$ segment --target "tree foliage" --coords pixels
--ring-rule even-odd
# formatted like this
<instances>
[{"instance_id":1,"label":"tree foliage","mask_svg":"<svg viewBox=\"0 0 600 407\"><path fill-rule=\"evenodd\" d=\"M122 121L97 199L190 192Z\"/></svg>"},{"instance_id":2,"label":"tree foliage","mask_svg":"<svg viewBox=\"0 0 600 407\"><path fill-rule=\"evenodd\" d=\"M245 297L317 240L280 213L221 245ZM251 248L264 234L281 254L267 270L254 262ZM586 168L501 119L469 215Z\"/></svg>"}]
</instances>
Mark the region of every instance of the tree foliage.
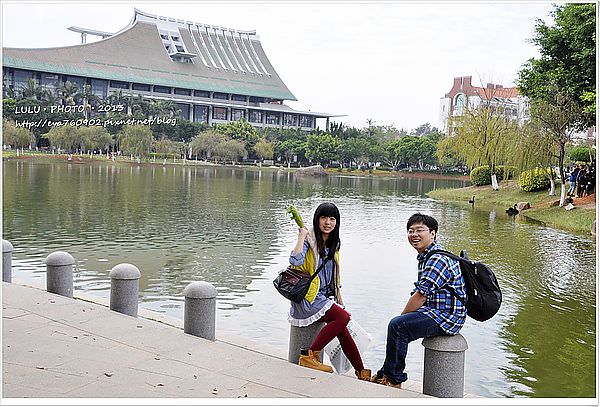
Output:
<instances>
[{"instance_id":1,"label":"tree foliage","mask_svg":"<svg viewBox=\"0 0 600 407\"><path fill-rule=\"evenodd\" d=\"M9 145L15 148L22 148L29 147L35 143L35 138L32 133L28 130L24 128L20 127L16 127L14 122L6 120L2 122L2 129L3 145Z\"/></svg>"},{"instance_id":2,"label":"tree foliage","mask_svg":"<svg viewBox=\"0 0 600 407\"><path fill-rule=\"evenodd\" d=\"M307 137L306 150L306 157L311 160L328 167L329 162L337 158L338 151L340 144L340 140L329 134L325 133L323 134L311 134Z\"/></svg>"},{"instance_id":3,"label":"tree foliage","mask_svg":"<svg viewBox=\"0 0 600 407\"><path fill-rule=\"evenodd\" d=\"M596 3L587 4L567 4L556 7L551 14L554 20L552 25L548 25L539 18L536 23L534 35L531 42L539 48L541 57L528 60L521 71L517 82L521 93L533 100L551 103L557 88L568 96L578 107L579 115L572 120L580 131L595 124L596 66Z\"/></svg>"},{"instance_id":4,"label":"tree foliage","mask_svg":"<svg viewBox=\"0 0 600 407\"><path fill-rule=\"evenodd\" d=\"M119 135L120 149L125 153L134 155L139 157L147 155L150 151L153 139L152 131L146 126L140 125L128 126L130 125L124 127L123 132Z\"/></svg>"}]
</instances>

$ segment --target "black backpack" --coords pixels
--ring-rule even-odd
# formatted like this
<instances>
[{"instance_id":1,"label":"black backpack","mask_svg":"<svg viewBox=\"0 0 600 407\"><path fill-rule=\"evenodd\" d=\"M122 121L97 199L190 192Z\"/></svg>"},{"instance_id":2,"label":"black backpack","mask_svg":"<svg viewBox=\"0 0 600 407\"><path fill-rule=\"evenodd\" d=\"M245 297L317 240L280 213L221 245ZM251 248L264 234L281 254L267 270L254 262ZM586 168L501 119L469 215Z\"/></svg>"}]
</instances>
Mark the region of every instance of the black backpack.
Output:
<instances>
[{"instance_id":1,"label":"black backpack","mask_svg":"<svg viewBox=\"0 0 600 407\"><path fill-rule=\"evenodd\" d=\"M502 294L495 275L489 267L482 263L469 260L465 251L461 251L460 257L450 252L443 250L431 250L426 256L424 261L426 261L434 254L442 254L459 262L461 273L464 279L467 296L466 303L456 292L453 287L446 287L452 294L466 306L467 311L467 315L476 320L483 322L493 317L499 310L502 300Z\"/></svg>"}]
</instances>

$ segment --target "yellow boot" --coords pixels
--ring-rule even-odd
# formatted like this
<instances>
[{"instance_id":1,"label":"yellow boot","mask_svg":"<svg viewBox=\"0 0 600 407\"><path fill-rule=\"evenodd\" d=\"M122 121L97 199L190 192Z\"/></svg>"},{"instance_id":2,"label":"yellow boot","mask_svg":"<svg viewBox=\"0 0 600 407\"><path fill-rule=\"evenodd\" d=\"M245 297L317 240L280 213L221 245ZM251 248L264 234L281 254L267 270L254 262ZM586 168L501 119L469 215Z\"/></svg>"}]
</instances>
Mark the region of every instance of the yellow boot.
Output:
<instances>
[{"instance_id":1,"label":"yellow boot","mask_svg":"<svg viewBox=\"0 0 600 407\"><path fill-rule=\"evenodd\" d=\"M333 367L321 363L319 355L321 351L316 351L308 350L308 355L300 355L299 360L299 365L305 367L329 373L333 373Z\"/></svg>"},{"instance_id":2,"label":"yellow boot","mask_svg":"<svg viewBox=\"0 0 600 407\"><path fill-rule=\"evenodd\" d=\"M371 381L371 370L369 369L364 369L360 371L356 370L355 369L355 373L358 379L361 380L367 381Z\"/></svg>"}]
</instances>

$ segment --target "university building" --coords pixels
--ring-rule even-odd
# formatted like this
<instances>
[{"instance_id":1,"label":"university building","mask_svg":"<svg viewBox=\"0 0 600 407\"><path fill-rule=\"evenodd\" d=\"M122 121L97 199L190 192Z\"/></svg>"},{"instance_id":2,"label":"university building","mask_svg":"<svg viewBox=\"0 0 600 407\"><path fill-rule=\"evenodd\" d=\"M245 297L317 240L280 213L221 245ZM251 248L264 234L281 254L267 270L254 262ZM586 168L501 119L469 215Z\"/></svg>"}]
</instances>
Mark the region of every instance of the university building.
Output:
<instances>
[{"instance_id":1,"label":"university building","mask_svg":"<svg viewBox=\"0 0 600 407\"><path fill-rule=\"evenodd\" d=\"M455 77L451 90L440 99L439 129L448 133L448 121L450 117L456 116L460 116L467 107L472 109L482 105L489 106L497 112L521 123L529 119L530 115L528 98L524 96L520 95L516 87L504 87L501 85L488 83L485 88L472 85L472 76L466 76L462 77Z\"/></svg>"},{"instance_id":2,"label":"university building","mask_svg":"<svg viewBox=\"0 0 600 407\"><path fill-rule=\"evenodd\" d=\"M27 86L28 80L33 78L38 86L54 91L69 81L81 90L85 84L91 86L91 92L103 100L113 93L120 91L123 96L141 96L145 99L170 100L181 110L181 117L191 121L212 124L244 119L256 127L294 128L309 131L315 128L317 119L325 119L328 128L330 114L294 110L283 102L297 100L278 75L268 58L255 31L245 31L148 14L134 8L133 20L116 34L76 27L68 28L82 35L81 45L41 49L3 48L3 88L18 91ZM85 43L88 35L103 37L94 43Z\"/></svg>"}]
</instances>

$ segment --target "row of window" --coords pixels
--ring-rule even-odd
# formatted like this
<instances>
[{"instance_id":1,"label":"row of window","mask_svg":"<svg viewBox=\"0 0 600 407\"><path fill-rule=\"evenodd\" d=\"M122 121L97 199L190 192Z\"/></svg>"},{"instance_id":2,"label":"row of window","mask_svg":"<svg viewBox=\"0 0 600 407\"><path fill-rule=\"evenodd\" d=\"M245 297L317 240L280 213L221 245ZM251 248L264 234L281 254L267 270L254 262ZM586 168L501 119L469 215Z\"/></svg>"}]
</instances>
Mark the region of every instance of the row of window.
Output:
<instances>
[{"instance_id":1,"label":"row of window","mask_svg":"<svg viewBox=\"0 0 600 407\"><path fill-rule=\"evenodd\" d=\"M313 120L312 116L283 113L283 123L281 123L282 117L281 113L273 112L266 112L254 110L249 110L246 118L246 110L232 108L228 119L227 108L221 107L212 107L212 119L236 121L244 119L251 123L263 123L263 117L266 124L292 126L313 127ZM208 123L209 115L209 107L202 105L194 105L194 121ZM177 103L177 108L181 110L181 117L190 120L190 105Z\"/></svg>"}]
</instances>

